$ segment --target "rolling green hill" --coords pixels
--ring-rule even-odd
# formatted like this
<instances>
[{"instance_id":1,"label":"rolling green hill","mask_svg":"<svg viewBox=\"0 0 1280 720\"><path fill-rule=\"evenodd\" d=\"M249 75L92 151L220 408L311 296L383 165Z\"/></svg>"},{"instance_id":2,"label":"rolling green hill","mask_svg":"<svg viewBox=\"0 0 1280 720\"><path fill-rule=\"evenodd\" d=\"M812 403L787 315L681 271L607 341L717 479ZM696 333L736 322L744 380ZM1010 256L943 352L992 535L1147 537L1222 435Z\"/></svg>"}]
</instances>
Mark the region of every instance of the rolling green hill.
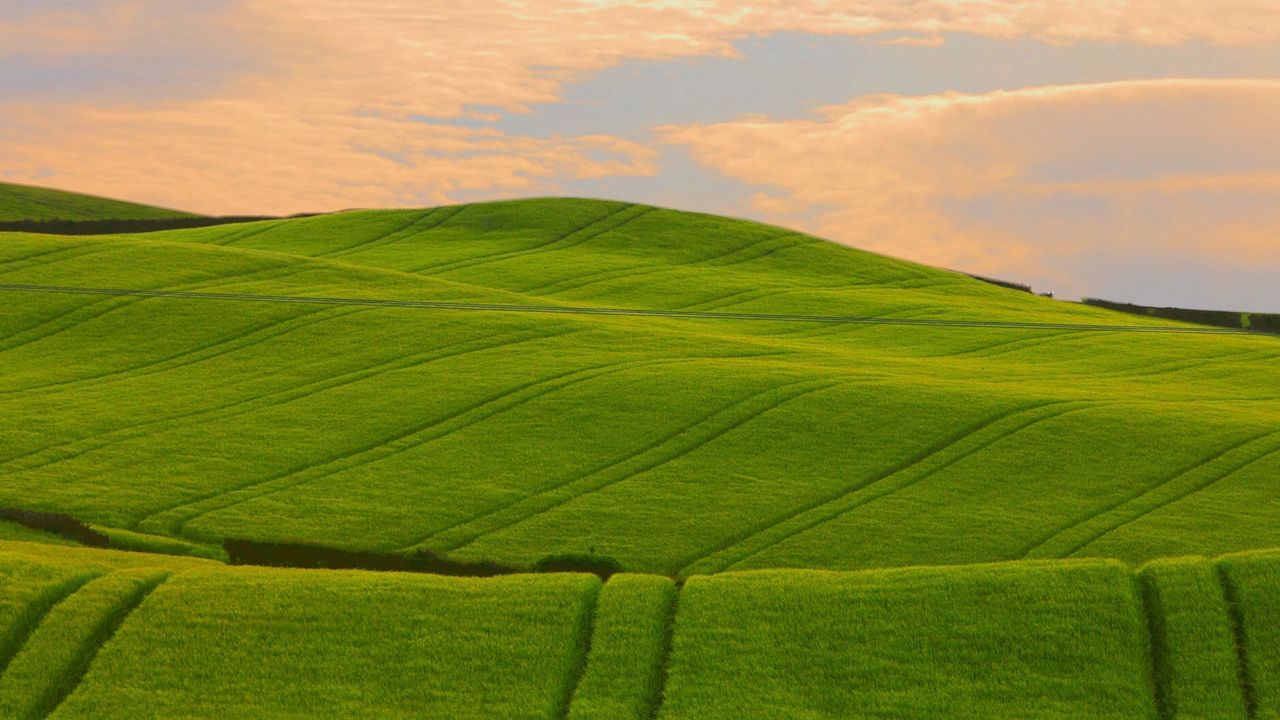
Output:
<instances>
[{"instance_id":1,"label":"rolling green hill","mask_svg":"<svg viewBox=\"0 0 1280 720\"><path fill-rule=\"evenodd\" d=\"M0 235L0 367L0 506L68 513L136 545L152 537L211 544L230 538L396 553L430 552L524 568L559 554L610 558L627 571L678 575L784 567L844 570L1070 557L1113 558L1135 563L1178 554L1214 555L1276 545L1280 504L1272 481L1280 467L1280 342L1270 336L1227 334L1045 299L755 223L598 200L529 200L407 211L367 211L132 236Z\"/></svg>"},{"instance_id":2,"label":"rolling green hill","mask_svg":"<svg viewBox=\"0 0 1280 720\"><path fill-rule=\"evenodd\" d=\"M1153 563L1137 571L1114 561L1054 561L852 572L776 570L694 577L681 588L655 576L616 575L603 585L595 576L560 574L471 579L391 573L228 568L209 561L0 542L0 711L11 718L347 718L546 718L605 719L911 717L1057 719L1093 718L1194 720L1277 716L1280 711L1280 554L1260 553Z\"/></svg>"},{"instance_id":3,"label":"rolling green hill","mask_svg":"<svg viewBox=\"0 0 1280 720\"><path fill-rule=\"evenodd\" d=\"M1185 720L1280 718L1280 554L1257 549L1279 545L1280 340L1057 302L757 223L606 201L543 199L402 211L365 211L129 235L0 235L0 508L62 514L91 525L75 537L141 552L90 549L39 531L0 521L0 718L538 718L584 720L728 718L1139 718ZM490 578L223 565L222 542L299 565L337 557L463 574L594 566L625 570L611 576L541 572Z\"/></svg>"},{"instance_id":4,"label":"rolling green hill","mask_svg":"<svg viewBox=\"0 0 1280 720\"><path fill-rule=\"evenodd\" d=\"M127 220L193 217L190 213L52 189L7 183L0 183L0 222L64 220Z\"/></svg>"}]
</instances>

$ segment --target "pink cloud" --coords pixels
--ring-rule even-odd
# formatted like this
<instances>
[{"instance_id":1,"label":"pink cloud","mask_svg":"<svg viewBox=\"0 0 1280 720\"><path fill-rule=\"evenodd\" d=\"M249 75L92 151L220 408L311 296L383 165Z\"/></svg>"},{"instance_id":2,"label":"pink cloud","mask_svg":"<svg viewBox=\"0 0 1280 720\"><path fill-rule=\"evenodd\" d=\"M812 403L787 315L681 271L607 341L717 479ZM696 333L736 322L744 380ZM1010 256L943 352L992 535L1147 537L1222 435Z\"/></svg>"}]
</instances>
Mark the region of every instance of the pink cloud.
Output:
<instances>
[{"instance_id":1,"label":"pink cloud","mask_svg":"<svg viewBox=\"0 0 1280 720\"><path fill-rule=\"evenodd\" d=\"M1280 7L1270 0L1188 0L1171 9L1165 0L988 1L810 0L696 0L471 0L462 4L408 0L245 0L187 5L135 0L103 0L94 11L37 10L0 20L0 45L6 52L60 54L125 52L141 38L210 36L225 39L225 52L254 61L197 97L130 99L93 94L63 102L0 97L0 151L6 176L213 212L271 212L449 201L465 193L545 193L565 179L654 173L657 150L608 136L549 138L520 137L414 119L477 117L476 105L516 112L560 99L564 83L625 61L733 54L736 38L782 31L859 34L901 30L929 39L949 30L1063 42L1082 39L1175 43L1196 39L1229 45L1280 40ZM885 112L930 112L918 105L880 108Z\"/></svg>"},{"instance_id":2,"label":"pink cloud","mask_svg":"<svg viewBox=\"0 0 1280 720\"><path fill-rule=\"evenodd\" d=\"M687 147L697 160L743 182L771 188L768 202L755 205L765 218L778 219L809 213L811 231L854 245L948 267L1034 280L1073 295L1095 291L1072 267L1147 257L1258 269L1259 263L1280 270L1274 232L1280 218L1280 81L1172 80L1050 87L975 95L953 93L922 97L873 97L822 109L813 120L752 119L662 129L665 141Z\"/></svg>"}]
</instances>

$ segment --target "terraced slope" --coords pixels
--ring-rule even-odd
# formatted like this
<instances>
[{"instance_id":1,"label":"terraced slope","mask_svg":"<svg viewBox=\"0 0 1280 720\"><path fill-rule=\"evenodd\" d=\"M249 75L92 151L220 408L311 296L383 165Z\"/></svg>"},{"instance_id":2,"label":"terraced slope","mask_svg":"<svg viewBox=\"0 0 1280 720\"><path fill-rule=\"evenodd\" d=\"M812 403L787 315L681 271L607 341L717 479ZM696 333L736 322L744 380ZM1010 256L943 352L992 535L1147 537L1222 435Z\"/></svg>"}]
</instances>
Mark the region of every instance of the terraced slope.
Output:
<instances>
[{"instance_id":1,"label":"terraced slope","mask_svg":"<svg viewBox=\"0 0 1280 720\"><path fill-rule=\"evenodd\" d=\"M260 718L554 718L597 719L929 717L1049 719L1100 718L1194 720L1276 716L1280 678L1275 628L1280 627L1280 555L1269 553L1155 563L1137 572L1112 561L1059 561L857 572L765 571L692 578L681 590L659 576L617 575L602 586L593 575L531 575L477 579L355 572L242 568L153 556L70 549L59 559L26 543L0 543L0 707L15 718L253 717ZM159 558L170 565L141 565L137 558Z\"/></svg>"},{"instance_id":2,"label":"terraced slope","mask_svg":"<svg viewBox=\"0 0 1280 720\"><path fill-rule=\"evenodd\" d=\"M35 220L124 220L187 217L193 216L189 213L59 190L0 182L0 222Z\"/></svg>"},{"instance_id":3,"label":"terraced slope","mask_svg":"<svg viewBox=\"0 0 1280 720\"><path fill-rule=\"evenodd\" d=\"M145 235L68 238L14 234L0 235L0 505L68 513L139 544L156 536L209 544L233 538L405 553L427 551L527 567L546 557L567 554L610 557L630 571L679 575L774 567L846 569L1063 557L1107 557L1139 562L1166 555L1217 554L1275 545L1280 515L1273 479L1280 468L1280 342L1268 336L1183 333L1195 328L1053 301L753 223L617 203L545 199L410 211L372 211ZM667 314L606 314L607 307Z\"/></svg>"}]
</instances>

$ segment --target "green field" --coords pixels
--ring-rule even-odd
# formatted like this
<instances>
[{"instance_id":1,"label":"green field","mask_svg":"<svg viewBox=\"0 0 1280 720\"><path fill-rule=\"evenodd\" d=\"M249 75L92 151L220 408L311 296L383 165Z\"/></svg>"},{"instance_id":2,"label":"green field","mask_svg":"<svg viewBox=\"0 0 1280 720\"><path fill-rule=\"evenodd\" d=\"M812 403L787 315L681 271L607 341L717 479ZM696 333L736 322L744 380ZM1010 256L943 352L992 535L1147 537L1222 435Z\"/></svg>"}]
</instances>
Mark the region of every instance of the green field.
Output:
<instances>
[{"instance_id":1,"label":"green field","mask_svg":"<svg viewBox=\"0 0 1280 720\"><path fill-rule=\"evenodd\" d=\"M1280 341L1063 303L752 222L607 201L541 199L412 210L366 211L130 235L72 237L0 232L0 507L69 514L134 554L14 542L8 587L10 667L0 677L16 717L191 717L352 717L513 717L650 718L835 717L1280 717L1280 656L1274 652L1280 578L1271 555L1231 555L1280 545ZM175 554L220 558L226 539L406 555L424 553L524 570L563 556L614 562L625 573L611 578L547 574L487 579L232 567ZM0 543L53 536L0 524ZM1229 556L1220 562L1163 558Z\"/></svg>"},{"instance_id":2,"label":"green field","mask_svg":"<svg viewBox=\"0 0 1280 720\"><path fill-rule=\"evenodd\" d=\"M191 217L189 213L99 197L33 186L0 183L0 222L60 220L128 220Z\"/></svg>"},{"instance_id":3,"label":"green field","mask_svg":"<svg viewBox=\"0 0 1280 720\"><path fill-rule=\"evenodd\" d=\"M26 543L0 543L0 709L13 718L175 718L255 717L504 718L994 718L1274 718L1279 711L1280 555L1263 553L1153 563L1137 572L1115 561L1065 561L851 572L774 570L695 577L678 590L669 580L643 575L616 575L603 585L594 576L559 574L470 579L396 573L228 568L212 562L87 550L59 555Z\"/></svg>"}]
</instances>

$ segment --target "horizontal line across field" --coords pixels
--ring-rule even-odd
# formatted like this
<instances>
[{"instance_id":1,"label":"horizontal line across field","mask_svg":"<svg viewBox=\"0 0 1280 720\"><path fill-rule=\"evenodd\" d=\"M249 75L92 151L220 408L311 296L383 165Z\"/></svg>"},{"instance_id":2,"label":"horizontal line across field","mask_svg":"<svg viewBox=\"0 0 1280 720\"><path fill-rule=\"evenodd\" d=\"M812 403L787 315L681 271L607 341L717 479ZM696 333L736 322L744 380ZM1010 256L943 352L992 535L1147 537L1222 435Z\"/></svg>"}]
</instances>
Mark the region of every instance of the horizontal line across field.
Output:
<instances>
[{"instance_id":1,"label":"horizontal line across field","mask_svg":"<svg viewBox=\"0 0 1280 720\"><path fill-rule=\"evenodd\" d=\"M1262 333L1226 328L1113 325L1090 323L1059 323L938 319L755 313L571 306L529 305L441 301L222 293L18 284L0 284L0 291L168 298L176 299L335 305L497 312L566 314L722 320L819 323L976 328L1036 329L1177 334L1258 335Z\"/></svg>"}]
</instances>

